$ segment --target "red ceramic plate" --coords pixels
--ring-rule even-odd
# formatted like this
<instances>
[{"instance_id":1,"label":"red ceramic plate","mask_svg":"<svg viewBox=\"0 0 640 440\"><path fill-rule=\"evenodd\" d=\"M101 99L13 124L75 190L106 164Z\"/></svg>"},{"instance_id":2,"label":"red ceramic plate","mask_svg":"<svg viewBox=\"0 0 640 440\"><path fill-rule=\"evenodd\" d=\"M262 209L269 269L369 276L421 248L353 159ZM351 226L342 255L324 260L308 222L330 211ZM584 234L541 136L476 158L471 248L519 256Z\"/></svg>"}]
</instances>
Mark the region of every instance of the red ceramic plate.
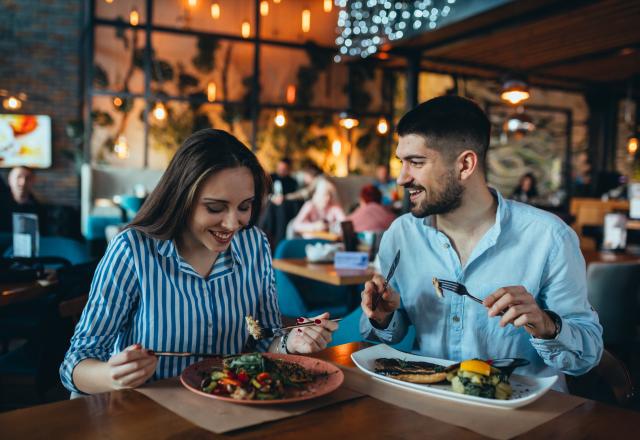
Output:
<instances>
[{"instance_id":1,"label":"red ceramic plate","mask_svg":"<svg viewBox=\"0 0 640 440\"><path fill-rule=\"evenodd\" d=\"M281 399L267 400L240 400L229 397L210 394L201 391L200 386L203 378L211 371L212 367L220 365L220 359L206 359L188 366L181 374L180 379L183 385L192 392L209 398L242 404L259 405L286 404L315 398L332 392L342 384L344 376L341 370L331 363L318 359L304 356L269 353L262 354L271 359L281 359L301 366L314 373L327 373L327 375L319 378L314 382L310 383L300 395Z\"/></svg>"}]
</instances>

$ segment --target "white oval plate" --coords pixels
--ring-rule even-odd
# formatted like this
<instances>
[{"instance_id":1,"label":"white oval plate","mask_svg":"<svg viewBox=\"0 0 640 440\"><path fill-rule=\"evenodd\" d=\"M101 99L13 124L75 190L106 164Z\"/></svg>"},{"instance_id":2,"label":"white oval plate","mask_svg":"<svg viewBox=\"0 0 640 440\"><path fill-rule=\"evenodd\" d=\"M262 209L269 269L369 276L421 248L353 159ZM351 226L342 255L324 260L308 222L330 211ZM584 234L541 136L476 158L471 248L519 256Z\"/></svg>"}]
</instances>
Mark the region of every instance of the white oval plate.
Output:
<instances>
[{"instance_id":1,"label":"white oval plate","mask_svg":"<svg viewBox=\"0 0 640 440\"><path fill-rule=\"evenodd\" d=\"M418 361L429 362L445 366L452 365L454 361L415 355L399 351L385 344L378 344L356 352L351 355L353 361L362 371L376 379L401 387L421 392L450 400L483 406L504 409L515 409L530 404L546 393L556 381L558 376L545 377L541 378L511 374L510 381L513 391L512 399L507 400L500 400L460 394L451 390L450 383L446 382L439 384L417 384L403 381L379 374L375 372L375 360L379 358L396 358L408 361Z\"/></svg>"}]
</instances>

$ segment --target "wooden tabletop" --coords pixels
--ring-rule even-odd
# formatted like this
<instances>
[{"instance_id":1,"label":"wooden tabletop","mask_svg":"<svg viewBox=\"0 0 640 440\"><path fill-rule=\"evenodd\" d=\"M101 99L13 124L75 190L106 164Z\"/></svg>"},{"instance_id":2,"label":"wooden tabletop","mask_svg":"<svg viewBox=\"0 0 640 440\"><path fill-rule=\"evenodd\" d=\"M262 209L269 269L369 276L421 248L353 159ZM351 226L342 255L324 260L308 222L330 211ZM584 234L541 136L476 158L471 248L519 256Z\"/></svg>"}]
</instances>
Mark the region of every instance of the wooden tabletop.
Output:
<instances>
[{"instance_id":1,"label":"wooden tabletop","mask_svg":"<svg viewBox=\"0 0 640 440\"><path fill-rule=\"evenodd\" d=\"M52 288L56 285L54 281L38 280L39 281L34 281L15 283L4 283L0 284L0 307L25 301L41 297L51 292Z\"/></svg>"},{"instance_id":2,"label":"wooden tabletop","mask_svg":"<svg viewBox=\"0 0 640 440\"><path fill-rule=\"evenodd\" d=\"M371 267L363 270L337 270L332 263L313 263L309 262L305 259L273 259L273 268L281 271L338 286L355 285L362 284L371 279L374 275L374 271Z\"/></svg>"},{"instance_id":3,"label":"wooden tabletop","mask_svg":"<svg viewBox=\"0 0 640 440\"><path fill-rule=\"evenodd\" d=\"M594 263L609 263L632 262L640 262L640 255L637 255L626 252L611 252L592 250L583 250L582 252L585 259L587 265Z\"/></svg>"},{"instance_id":4,"label":"wooden tabletop","mask_svg":"<svg viewBox=\"0 0 640 440\"><path fill-rule=\"evenodd\" d=\"M479 439L484 437L471 431L383 402L368 396L326 407L298 416L219 435L204 430L178 416L139 393L129 390L125 390L18 410L0 414L3 439L62 438L109 438L126 439L155 438L159 439L178 438L295 439L306 438L424 438L427 434L429 438ZM528 439L557 438L634 438L640 414L592 401L587 402L519 437ZM364 347L360 342L329 348L317 356L340 364L352 366L349 354ZM516 412L505 411L505 417L516 417Z\"/></svg>"}]
</instances>

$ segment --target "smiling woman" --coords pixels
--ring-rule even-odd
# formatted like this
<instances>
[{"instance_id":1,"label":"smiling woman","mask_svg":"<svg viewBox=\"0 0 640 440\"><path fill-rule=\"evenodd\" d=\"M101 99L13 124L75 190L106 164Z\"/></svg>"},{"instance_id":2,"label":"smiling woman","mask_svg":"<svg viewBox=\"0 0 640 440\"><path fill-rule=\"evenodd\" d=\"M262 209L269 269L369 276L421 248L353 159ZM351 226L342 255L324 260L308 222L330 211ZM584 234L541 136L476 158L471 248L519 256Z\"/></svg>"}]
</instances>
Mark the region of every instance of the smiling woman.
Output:
<instances>
[{"instance_id":1,"label":"smiling woman","mask_svg":"<svg viewBox=\"0 0 640 440\"><path fill-rule=\"evenodd\" d=\"M95 393L116 389L137 387L149 380L176 376L197 358L155 356L154 352L175 352L233 354L242 352L249 338L243 319L248 315L256 316L266 328L281 328L281 319L276 295L269 245L264 234L253 225L259 216L269 180L254 154L233 136L221 130L206 129L193 134L178 150L156 188L127 229L112 240L96 271L88 301L60 370L63 384L72 392ZM318 317L317 324L286 337L260 341L257 348L263 350L298 353L306 353L323 349L331 339L331 333L338 326L325 314Z\"/></svg>"}]
</instances>

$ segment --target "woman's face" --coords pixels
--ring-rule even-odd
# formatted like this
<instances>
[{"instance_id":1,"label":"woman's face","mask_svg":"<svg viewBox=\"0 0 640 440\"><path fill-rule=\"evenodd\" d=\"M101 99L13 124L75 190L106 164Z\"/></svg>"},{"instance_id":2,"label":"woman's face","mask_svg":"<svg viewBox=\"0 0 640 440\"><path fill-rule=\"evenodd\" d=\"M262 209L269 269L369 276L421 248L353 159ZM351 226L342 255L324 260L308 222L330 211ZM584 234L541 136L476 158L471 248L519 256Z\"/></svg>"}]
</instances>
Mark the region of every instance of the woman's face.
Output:
<instances>
[{"instance_id":1,"label":"woman's face","mask_svg":"<svg viewBox=\"0 0 640 440\"><path fill-rule=\"evenodd\" d=\"M210 251L221 252L227 249L235 233L249 223L251 217L252 205L255 196L254 179L250 170L245 167L238 167L223 170L215 173L206 179L197 193L188 226L188 231L192 237Z\"/></svg>"}]
</instances>

